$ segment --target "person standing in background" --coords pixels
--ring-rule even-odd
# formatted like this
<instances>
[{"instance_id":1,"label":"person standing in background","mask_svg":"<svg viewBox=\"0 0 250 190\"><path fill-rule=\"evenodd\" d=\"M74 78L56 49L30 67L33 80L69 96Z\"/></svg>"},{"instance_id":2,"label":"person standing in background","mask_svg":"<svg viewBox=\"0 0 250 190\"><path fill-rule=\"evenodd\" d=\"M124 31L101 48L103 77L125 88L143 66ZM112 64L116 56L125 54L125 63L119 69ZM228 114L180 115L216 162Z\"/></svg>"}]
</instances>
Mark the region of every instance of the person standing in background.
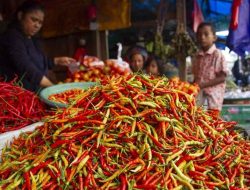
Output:
<instances>
[{"instance_id":1,"label":"person standing in background","mask_svg":"<svg viewBox=\"0 0 250 190\"><path fill-rule=\"evenodd\" d=\"M198 102L197 100L198 105L203 105L206 101L208 105L208 110L214 110L218 115L222 107L224 97L225 87L225 82L228 72L224 56L220 50L216 48L215 43L216 39L215 30L211 23L203 22L198 26L197 33L197 39L200 49L194 57L192 70L194 75L194 82L198 84L200 88L200 93L198 97Z\"/></svg>"},{"instance_id":2,"label":"person standing in background","mask_svg":"<svg viewBox=\"0 0 250 190\"><path fill-rule=\"evenodd\" d=\"M85 55L87 55L86 42L86 41L83 37L81 38L80 38L78 43L78 47L75 52L73 58L78 61L82 61Z\"/></svg>"},{"instance_id":3,"label":"person standing in background","mask_svg":"<svg viewBox=\"0 0 250 190\"><path fill-rule=\"evenodd\" d=\"M36 35L40 30L43 24L44 19L45 15L43 6L37 1L33 0L27 0L17 9L14 20L10 24L7 30L0 38L0 76L6 80L6 81L10 81L17 77L22 83L24 88L28 90L37 92L40 88L47 87L53 85L53 84L47 76L48 69L49 69L56 65L67 65L76 61L72 58L68 57L56 57L52 59L47 58L41 49Z\"/></svg>"}]
</instances>

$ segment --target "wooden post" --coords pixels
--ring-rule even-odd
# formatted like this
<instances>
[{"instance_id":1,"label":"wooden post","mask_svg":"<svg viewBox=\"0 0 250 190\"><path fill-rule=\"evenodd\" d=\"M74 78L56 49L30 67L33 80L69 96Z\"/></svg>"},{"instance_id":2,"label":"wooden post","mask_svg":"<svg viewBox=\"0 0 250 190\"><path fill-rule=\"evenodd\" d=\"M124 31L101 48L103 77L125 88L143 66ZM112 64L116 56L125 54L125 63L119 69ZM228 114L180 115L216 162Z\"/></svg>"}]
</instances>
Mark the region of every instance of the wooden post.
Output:
<instances>
[{"instance_id":1,"label":"wooden post","mask_svg":"<svg viewBox=\"0 0 250 190\"><path fill-rule=\"evenodd\" d=\"M176 0L177 18L177 34L184 33L186 32L186 0ZM187 79L186 59L185 55L184 55L181 53L180 53L177 59L179 67L179 76L182 81L186 81Z\"/></svg>"},{"instance_id":2,"label":"wooden post","mask_svg":"<svg viewBox=\"0 0 250 190\"><path fill-rule=\"evenodd\" d=\"M101 59L101 48L100 35L100 31L98 30L96 30L95 34L96 32L96 54L99 59Z\"/></svg>"},{"instance_id":3,"label":"wooden post","mask_svg":"<svg viewBox=\"0 0 250 190\"><path fill-rule=\"evenodd\" d=\"M102 31L100 36L101 48L101 56L102 60L105 60L109 58L109 54L108 39L108 30L104 30L106 31Z\"/></svg>"}]
</instances>

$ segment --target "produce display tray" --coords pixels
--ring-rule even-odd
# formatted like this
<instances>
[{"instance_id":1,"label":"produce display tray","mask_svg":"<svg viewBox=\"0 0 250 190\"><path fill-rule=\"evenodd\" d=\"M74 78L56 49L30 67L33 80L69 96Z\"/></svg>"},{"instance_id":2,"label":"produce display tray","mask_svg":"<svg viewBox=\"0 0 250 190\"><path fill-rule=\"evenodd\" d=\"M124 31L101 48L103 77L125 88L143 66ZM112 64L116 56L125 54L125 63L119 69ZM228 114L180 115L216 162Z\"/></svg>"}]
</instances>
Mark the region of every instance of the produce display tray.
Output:
<instances>
[{"instance_id":1,"label":"produce display tray","mask_svg":"<svg viewBox=\"0 0 250 190\"><path fill-rule=\"evenodd\" d=\"M238 122L238 125L243 128L247 130L250 130L250 104L224 104L222 108L221 115L224 120L229 121L234 121Z\"/></svg>"},{"instance_id":2,"label":"produce display tray","mask_svg":"<svg viewBox=\"0 0 250 190\"><path fill-rule=\"evenodd\" d=\"M37 122L33 124L32 124L20 129L4 133L0 134L0 156L1 156L1 152L4 147L5 146L10 144L13 139L14 138L18 137L21 133L35 130L35 128L44 124L43 122ZM0 158L1 161L1 157Z\"/></svg>"},{"instance_id":3,"label":"produce display tray","mask_svg":"<svg viewBox=\"0 0 250 190\"><path fill-rule=\"evenodd\" d=\"M67 83L54 85L43 89L40 93L39 95L41 100L47 104L48 105L52 107L67 107L68 105L66 104L55 102L48 99L48 98L50 95L63 92L67 90L78 88L83 89L87 89L92 86L97 85L97 83L95 82L76 82L72 83Z\"/></svg>"},{"instance_id":4,"label":"produce display tray","mask_svg":"<svg viewBox=\"0 0 250 190\"><path fill-rule=\"evenodd\" d=\"M225 98L227 99L223 99L225 100L223 101L225 105L230 104L250 104L250 98Z\"/></svg>"}]
</instances>

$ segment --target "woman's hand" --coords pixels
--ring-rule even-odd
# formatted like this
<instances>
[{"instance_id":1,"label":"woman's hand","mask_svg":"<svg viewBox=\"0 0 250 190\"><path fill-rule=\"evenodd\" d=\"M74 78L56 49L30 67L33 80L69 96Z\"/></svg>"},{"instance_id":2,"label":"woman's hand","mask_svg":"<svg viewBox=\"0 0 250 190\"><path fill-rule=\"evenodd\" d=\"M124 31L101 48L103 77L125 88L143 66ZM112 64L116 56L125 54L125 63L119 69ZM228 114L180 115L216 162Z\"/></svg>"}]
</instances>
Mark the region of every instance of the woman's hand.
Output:
<instances>
[{"instance_id":1,"label":"woman's hand","mask_svg":"<svg viewBox=\"0 0 250 190\"><path fill-rule=\"evenodd\" d=\"M75 63L76 61L76 60L70 57L55 57L54 60L55 65L59 65L66 66L72 63Z\"/></svg>"},{"instance_id":2,"label":"woman's hand","mask_svg":"<svg viewBox=\"0 0 250 190\"><path fill-rule=\"evenodd\" d=\"M53 83L45 76L44 75L40 82L40 86L44 87L48 87L53 85Z\"/></svg>"}]
</instances>

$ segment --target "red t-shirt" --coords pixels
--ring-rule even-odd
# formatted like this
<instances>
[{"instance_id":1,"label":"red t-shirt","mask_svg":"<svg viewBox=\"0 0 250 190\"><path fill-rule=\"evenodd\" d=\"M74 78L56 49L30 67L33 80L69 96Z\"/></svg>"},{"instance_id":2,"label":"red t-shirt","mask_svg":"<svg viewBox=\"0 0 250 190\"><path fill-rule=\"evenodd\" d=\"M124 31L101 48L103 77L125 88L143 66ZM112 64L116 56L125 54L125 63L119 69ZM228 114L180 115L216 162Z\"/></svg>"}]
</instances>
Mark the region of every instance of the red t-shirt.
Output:
<instances>
[{"instance_id":1,"label":"red t-shirt","mask_svg":"<svg viewBox=\"0 0 250 190\"><path fill-rule=\"evenodd\" d=\"M80 61L81 58L85 58L84 57L87 53L86 49L84 47L80 47L78 48L77 48L75 52L73 58L74 56L74 60L75 59L78 61Z\"/></svg>"}]
</instances>

